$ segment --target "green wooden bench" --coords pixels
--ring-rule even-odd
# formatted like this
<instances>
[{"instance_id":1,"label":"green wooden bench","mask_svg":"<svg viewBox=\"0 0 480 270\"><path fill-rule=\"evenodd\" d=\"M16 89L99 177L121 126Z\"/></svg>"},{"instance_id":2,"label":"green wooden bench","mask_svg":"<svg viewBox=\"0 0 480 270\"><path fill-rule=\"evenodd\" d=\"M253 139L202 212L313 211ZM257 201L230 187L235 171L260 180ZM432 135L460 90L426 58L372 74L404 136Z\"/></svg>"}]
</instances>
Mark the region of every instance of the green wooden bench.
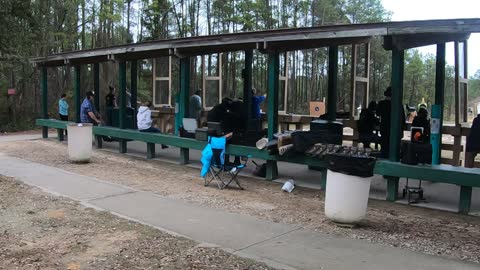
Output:
<instances>
[{"instance_id":1,"label":"green wooden bench","mask_svg":"<svg viewBox=\"0 0 480 270\"><path fill-rule=\"evenodd\" d=\"M206 147L206 142L177 136L164 134L139 132L138 130L124 129L102 126L94 126L93 131L96 141L97 148L102 148L103 137L111 137L119 140L119 150L122 154L127 152L127 141L139 141L147 143L147 159L155 158L155 144L162 144L180 148L180 164L187 164L189 161L189 149L202 150ZM227 145L226 153L230 155L241 156L249 155L255 158L267 161L267 167L270 165L272 169L277 161L307 165L308 166L313 166L320 169L322 173L321 182L322 187L325 188L326 184L326 171L327 163L322 160L301 155L287 156L270 155L266 150L258 150L257 148L238 145ZM69 122L62 121L51 119L37 119L36 124L39 126L54 128L61 130L66 129ZM269 176L267 172L267 179L271 180L277 176L272 172L276 170L271 169Z\"/></svg>"},{"instance_id":2,"label":"green wooden bench","mask_svg":"<svg viewBox=\"0 0 480 270\"><path fill-rule=\"evenodd\" d=\"M108 127L94 127L93 131L97 139L97 145L101 147L100 136L107 136L120 139L120 152L125 153L127 150L126 144L128 140L147 142L147 158L153 158L155 154L155 144L162 144L180 148L180 164L187 164L189 161L189 149L202 150L204 149L207 143L204 141L170 135L155 133L147 133L134 130L123 129ZM302 155L286 156L271 155L265 150L258 150L257 148L238 145L227 145L226 153L230 155L239 156L244 156L249 155L254 158L262 159L268 162L279 161L313 166L325 169L322 173L322 186L325 186L326 168L327 164L325 161L308 157Z\"/></svg>"},{"instance_id":3,"label":"green wooden bench","mask_svg":"<svg viewBox=\"0 0 480 270\"><path fill-rule=\"evenodd\" d=\"M397 200L398 196L399 177L418 179L441 183L445 183L459 185L461 188L460 193L459 212L467 214L470 210L471 203L472 187L480 187L480 169L459 167L455 167L450 165L411 165L403 164L399 162L395 162L383 160L377 160L373 173L383 175L387 178L387 200L392 201Z\"/></svg>"},{"instance_id":4,"label":"green wooden bench","mask_svg":"<svg viewBox=\"0 0 480 270\"><path fill-rule=\"evenodd\" d=\"M63 121L54 119L37 119L36 121L36 125L38 126L42 126L44 130L43 129L42 135L43 133L43 138L47 138L48 136L48 128L57 129L58 137L59 141L64 141L64 130L66 130L68 125L70 124L74 124L74 122Z\"/></svg>"}]
</instances>

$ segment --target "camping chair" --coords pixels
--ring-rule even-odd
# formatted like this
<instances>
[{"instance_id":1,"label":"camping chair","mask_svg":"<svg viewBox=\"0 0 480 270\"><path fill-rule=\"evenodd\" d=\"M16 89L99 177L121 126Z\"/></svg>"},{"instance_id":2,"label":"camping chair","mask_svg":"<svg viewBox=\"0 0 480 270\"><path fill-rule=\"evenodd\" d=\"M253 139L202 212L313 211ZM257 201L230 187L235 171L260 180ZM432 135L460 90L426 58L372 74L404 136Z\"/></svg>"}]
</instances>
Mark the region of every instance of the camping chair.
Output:
<instances>
[{"instance_id":1,"label":"camping chair","mask_svg":"<svg viewBox=\"0 0 480 270\"><path fill-rule=\"evenodd\" d=\"M244 163L236 164L232 164L225 160L226 141L226 137L209 137L209 145L211 152L210 162L208 170L204 178L205 182L205 186L207 186L213 181L215 181L220 189L223 189L227 187L234 181L238 187L243 190L243 188L238 181L237 177L241 170L246 167L248 160L251 156L249 155L240 158ZM208 158L205 153L201 153L204 155L202 158Z\"/></svg>"}]
</instances>

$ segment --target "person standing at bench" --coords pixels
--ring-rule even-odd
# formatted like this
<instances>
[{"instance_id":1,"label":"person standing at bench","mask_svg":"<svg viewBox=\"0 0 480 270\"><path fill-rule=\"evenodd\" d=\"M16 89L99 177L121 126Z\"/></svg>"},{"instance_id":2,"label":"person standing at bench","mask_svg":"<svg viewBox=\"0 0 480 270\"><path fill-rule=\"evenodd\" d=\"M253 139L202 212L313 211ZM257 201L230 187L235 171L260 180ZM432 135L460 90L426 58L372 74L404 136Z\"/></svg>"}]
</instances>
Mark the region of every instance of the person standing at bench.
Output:
<instances>
[{"instance_id":1,"label":"person standing at bench","mask_svg":"<svg viewBox=\"0 0 480 270\"><path fill-rule=\"evenodd\" d=\"M380 130L381 136L380 140L381 148L381 154L382 158L388 158L389 156L390 127L391 123L391 87L388 87L384 93L385 99L380 101L378 104L376 112L380 119ZM401 123L402 123L400 131L400 139L403 138L403 133L405 122L405 115L404 110L402 105L401 108Z\"/></svg>"},{"instance_id":2,"label":"person standing at bench","mask_svg":"<svg viewBox=\"0 0 480 270\"><path fill-rule=\"evenodd\" d=\"M102 123L102 119L95 107L93 101L94 103L94 97L95 93L92 91L87 91L86 96L81 105L80 113L80 117L81 123L90 123L94 125L99 125Z\"/></svg>"},{"instance_id":3,"label":"person standing at bench","mask_svg":"<svg viewBox=\"0 0 480 270\"><path fill-rule=\"evenodd\" d=\"M200 119L200 117L203 109L202 104L201 94L202 94L201 90L198 90L190 97L189 102L189 118L192 118L197 120L197 123Z\"/></svg>"},{"instance_id":4,"label":"person standing at bench","mask_svg":"<svg viewBox=\"0 0 480 270\"><path fill-rule=\"evenodd\" d=\"M145 104L140 106L138 110L137 117L137 125L140 132L161 133L159 129L152 126L152 122L151 113L152 102L148 100ZM168 146L162 144L162 149L168 148Z\"/></svg>"},{"instance_id":5,"label":"person standing at bench","mask_svg":"<svg viewBox=\"0 0 480 270\"><path fill-rule=\"evenodd\" d=\"M359 119L357 123L359 135L359 140L363 145L364 148L370 148L371 142L378 143L379 139L378 135L374 133L379 121L375 115L377 104L375 101L371 101L368 106L368 107L361 110Z\"/></svg>"},{"instance_id":6,"label":"person standing at bench","mask_svg":"<svg viewBox=\"0 0 480 270\"><path fill-rule=\"evenodd\" d=\"M260 119L261 117L261 104L265 101L266 97L266 95L258 96L256 94L256 89L254 88L252 88L252 119Z\"/></svg>"},{"instance_id":7,"label":"person standing at bench","mask_svg":"<svg viewBox=\"0 0 480 270\"><path fill-rule=\"evenodd\" d=\"M69 106L66 100L66 95L64 92L61 96L61 97L58 104L59 106L59 114L60 120L64 121L68 121L68 116ZM67 131L65 128L65 135L67 135Z\"/></svg>"},{"instance_id":8,"label":"person standing at bench","mask_svg":"<svg viewBox=\"0 0 480 270\"><path fill-rule=\"evenodd\" d=\"M106 113L106 117L107 125L110 126L112 125L113 114L113 110L116 106L117 108L117 103L115 93L115 89L113 86L109 86L109 92L105 97Z\"/></svg>"},{"instance_id":9,"label":"person standing at bench","mask_svg":"<svg viewBox=\"0 0 480 270\"><path fill-rule=\"evenodd\" d=\"M474 167L475 159L476 155L480 153L480 112L473 121L470 131L469 135L467 138L466 144L465 161L465 167L469 168L473 168Z\"/></svg>"}]
</instances>

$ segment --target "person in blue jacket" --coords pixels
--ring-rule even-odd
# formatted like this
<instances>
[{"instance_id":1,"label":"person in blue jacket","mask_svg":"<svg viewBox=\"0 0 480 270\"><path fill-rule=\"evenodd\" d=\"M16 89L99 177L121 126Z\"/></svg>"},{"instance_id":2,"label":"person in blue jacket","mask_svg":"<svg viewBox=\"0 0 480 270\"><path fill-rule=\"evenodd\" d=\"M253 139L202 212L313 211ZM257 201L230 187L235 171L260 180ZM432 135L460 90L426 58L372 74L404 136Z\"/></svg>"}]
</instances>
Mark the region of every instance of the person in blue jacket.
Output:
<instances>
[{"instance_id":1,"label":"person in blue jacket","mask_svg":"<svg viewBox=\"0 0 480 270\"><path fill-rule=\"evenodd\" d=\"M64 121L68 121L69 104L67 103L66 98L67 97L65 93L63 94L62 94L60 99L59 100L58 104L59 108L59 114L60 120ZM67 131L65 128L65 135L67 135Z\"/></svg>"},{"instance_id":2,"label":"person in blue jacket","mask_svg":"<svg viewBox=\"0 0 480 270\"><path fill-rule=\"evenodd\" d=\"M266 95L257 96L256 94L256 90L254 87L252 90L252 118L255 119L260 119L261 117L261 108L260 110L261 103L263 103L265 101L266 97Z\"/></svg>"}]
</instances>

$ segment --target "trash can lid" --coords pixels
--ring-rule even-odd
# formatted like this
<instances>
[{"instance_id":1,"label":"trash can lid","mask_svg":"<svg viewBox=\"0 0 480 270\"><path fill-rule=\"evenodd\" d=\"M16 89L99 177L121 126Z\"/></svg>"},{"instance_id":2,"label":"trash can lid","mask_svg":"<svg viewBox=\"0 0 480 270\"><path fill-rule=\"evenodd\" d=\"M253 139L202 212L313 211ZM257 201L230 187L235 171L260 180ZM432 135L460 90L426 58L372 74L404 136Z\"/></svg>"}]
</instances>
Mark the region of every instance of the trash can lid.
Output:
<instances>
[{"instance_id":1,"label":"trash can lid","mask_svg":"<svg viewBox=\"0 0 480 270\"><path fill-rule=\"evenodd\" d=\"M375 158L368 156L350 155L339 153L335 153L333 154L327 154L326 157L328 164L327 168L333 172L342 173L348 175L356 176L365 178L368 177L372 177L376 160Z\"/></svg>"},{"instance_id":2,"label":"trash can lid","mask_svg":"<svg viewBox=\"0 0 480 270\"><path fill-rule=\"evenodd\" d=\"M93 126L93 124L89 123L68 123L67 126L71 126L84 127L84 126L86 127Z\"/></svg>"}]
</instances>

